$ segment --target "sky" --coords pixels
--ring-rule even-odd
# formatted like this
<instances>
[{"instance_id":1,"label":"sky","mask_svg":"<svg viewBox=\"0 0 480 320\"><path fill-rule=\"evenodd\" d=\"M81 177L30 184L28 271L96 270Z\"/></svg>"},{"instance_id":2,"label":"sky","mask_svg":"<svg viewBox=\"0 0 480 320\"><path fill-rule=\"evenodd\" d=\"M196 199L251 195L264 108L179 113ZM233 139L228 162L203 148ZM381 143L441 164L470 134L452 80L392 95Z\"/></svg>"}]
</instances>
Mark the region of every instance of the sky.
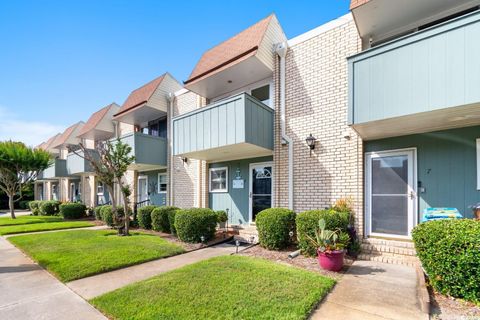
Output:
<instances>
[{"instance_id":1,"label":"sky","mask_svg":"<svg viewBox=\"0 0 480 320\"><path fill-rule=\"evenodd\" d=\"M285 33L290 39L347 13L350 0L282 0L272 1L262 0L222 1L204 0L200 1L94 0L42 1L0 0L0 140L13 139L35 146L80 120L86 121L92 113L114 101L121 105L131 91L168 71L179 81L186 80L203 52L229 38L272 13L276 14Z\"/></svg>"}]
</instances>

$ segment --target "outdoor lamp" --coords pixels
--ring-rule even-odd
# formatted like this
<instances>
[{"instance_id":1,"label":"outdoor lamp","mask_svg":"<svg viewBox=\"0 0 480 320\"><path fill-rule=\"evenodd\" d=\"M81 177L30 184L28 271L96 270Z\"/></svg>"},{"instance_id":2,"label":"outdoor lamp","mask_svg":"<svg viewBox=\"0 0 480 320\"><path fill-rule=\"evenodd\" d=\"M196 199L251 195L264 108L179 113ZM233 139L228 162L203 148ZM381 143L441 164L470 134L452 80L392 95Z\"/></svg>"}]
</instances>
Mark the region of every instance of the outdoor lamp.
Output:
<instances>
[{"instance_id":1,"label":"outdoor lamp","mask_svg":"<svg viewBox=\"0 0 480 320\"><path fill-rule=\"evenodd\" d=\"M202 243L204 243L205 239L205 237L203 236L200 237Z\"/></svg>"},{"instance_id":2,"label":"outdoor lamp","mask_svg":"<svg viewBox=\"0 0 480 320\"><path fill-rule=\"evenodd\" d=\"M310 149L310 155L312 151L313 150L315 149L316 138L311 134L305 139L307 140L305 140L307 144Z\"/></svg>"}]
</instances>

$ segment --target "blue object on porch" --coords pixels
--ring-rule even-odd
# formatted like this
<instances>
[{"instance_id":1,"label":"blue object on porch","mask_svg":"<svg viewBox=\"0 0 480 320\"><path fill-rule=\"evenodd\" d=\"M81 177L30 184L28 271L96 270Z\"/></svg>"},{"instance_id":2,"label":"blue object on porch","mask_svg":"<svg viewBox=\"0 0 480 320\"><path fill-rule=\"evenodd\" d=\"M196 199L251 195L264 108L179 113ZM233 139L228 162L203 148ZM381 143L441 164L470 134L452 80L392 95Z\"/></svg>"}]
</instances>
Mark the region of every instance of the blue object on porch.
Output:
<instances>
[{"instance_id":1,"label":"blue object on porch","mask_svg":"<svg viewBox=\"0 0 480 320\"><path fill-rule=\"evenodd\" d=\"M457 208L434 208L430 207L432 208L425 208L423 213L421 222L432 221L430 220L451 219L460 219L464 217L460 214L460 213Z\"/></svg>"}]
</instances>

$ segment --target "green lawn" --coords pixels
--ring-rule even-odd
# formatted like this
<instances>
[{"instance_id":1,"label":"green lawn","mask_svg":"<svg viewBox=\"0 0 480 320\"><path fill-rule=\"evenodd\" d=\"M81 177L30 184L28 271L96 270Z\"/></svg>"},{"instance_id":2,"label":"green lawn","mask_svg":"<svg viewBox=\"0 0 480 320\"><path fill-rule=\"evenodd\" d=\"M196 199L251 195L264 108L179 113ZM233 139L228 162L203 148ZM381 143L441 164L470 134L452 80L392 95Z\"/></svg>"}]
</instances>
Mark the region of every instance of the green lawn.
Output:
<instances>
[{"instance_id":1,"label":"green lawn","mask_svg":"<svg viewBox=\"0 0 480 320\"><path fill-rule=\"evenodd\" d=\"M0 226L18 225L31 224L41 223L56 222L63 221L63 218L58 216L19 216L15 219L11 219L9 215L8 216L0 218Z\"/></svg>"},{"instance_id":2,"label":"green lawn","mask_svg":"<svg viewBox=\"0 0 480 320\"><path fill-rule=\"evenodd\" d=\"M6 226L0 226L0 235L18 234L22 233L55 230L67 229L94 226L94 223L86 221L65 221L63 222L36 223L14 225Z\"/></svg>"},{"instance_id":3,"label":"green lawn","mask_svg":"<svg viewBox=\"0 0 480 320\"><path fill-rule=\"evenodd\" d=\"M60 232L10 237L8 240L28 254L36 261L60 279L65 282L143 262L174 255L184 252L183 248L154 235L138 233L133 233L128 237L117 236L115 231L97 230L78 230L74 231Z\"/></svg>"},{"instance_id":4,"label":"green lawn","mask_svg":"<svg viewBox=\"0 0 480 320\"><path fill-rule=\"evenodd\" d=\"M306 319L312 309L331 289L335 281L315 273L261 259L237 256L226 256L215 258L184 267L125 287L93 299L89 301L109 317L115 319Z\"/></svg>"}]
</instances>

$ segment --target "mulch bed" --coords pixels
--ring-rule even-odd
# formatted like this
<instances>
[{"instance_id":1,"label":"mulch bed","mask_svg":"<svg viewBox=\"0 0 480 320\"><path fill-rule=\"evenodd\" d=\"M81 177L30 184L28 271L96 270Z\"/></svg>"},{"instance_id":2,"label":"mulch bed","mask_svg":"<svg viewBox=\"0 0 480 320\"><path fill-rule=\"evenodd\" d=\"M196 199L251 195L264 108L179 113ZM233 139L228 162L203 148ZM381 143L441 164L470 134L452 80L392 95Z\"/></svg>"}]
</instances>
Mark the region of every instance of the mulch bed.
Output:
<instances>
[{"instance_id":1,"label":"mulch bed","mask_svg":"<svg viewBox=\"0 0 480 320\"><path fill-rule=\"evenodd\" d=\"M429 286L430 299L431 303L431 311L432 319L444 320L471 319L480 319L480 306L473 303L464 301L460 299L450 298L452 297L447 297L436 292Z\"/></svg>"},{"instance_id":2,"label":"mulch bed","mask_svg":"<svg viewBox=\"0 0 480 320\"><path fill-rule=\"evenodd\" d=\"M353 262L353 260L347 257L344 262L344 266L341 272L333 272L321 269L318 263L317 258L313 257L307 257L300 255L293 259L288 259L288 254L298 249L294 247L278 251L274 251L263 248L258 245L253 246L240 252L239 254L242 255L266 259L270 260L275 262L297 267L322 274L323 275L336 279L340 278Z\"/></svg>"}]
</instances>

